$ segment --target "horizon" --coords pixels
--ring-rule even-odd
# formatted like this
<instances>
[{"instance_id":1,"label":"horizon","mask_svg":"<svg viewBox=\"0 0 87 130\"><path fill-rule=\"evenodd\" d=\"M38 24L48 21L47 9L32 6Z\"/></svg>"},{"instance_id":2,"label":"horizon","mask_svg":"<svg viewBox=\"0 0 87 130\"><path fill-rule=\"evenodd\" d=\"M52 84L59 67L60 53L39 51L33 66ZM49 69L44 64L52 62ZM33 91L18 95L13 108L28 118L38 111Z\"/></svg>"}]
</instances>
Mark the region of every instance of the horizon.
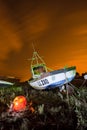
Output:
<instances>
[{"instance_id":1,"label":"horizon","mask_svg":"<svg viewBox=\"0 0 87 130\"><path fill-rule=\"evenodd\" d=\"M25 77L25 78L23 77L23 79L21 77L16 77L14 76L14 77L9 75L0 75L0 78L8 78L8 79L10 78L10 79L19 79L20 80L20 82L23 82L29 80L32 77L32 74L29 74L29 76L27 78ZM87 71L80 73L78 71L76 71L76 75L78 75L79 74L79 76L83 76L83 74L87 74ZM65 68L67 68L72 66L69 66ZM63 69L63 68L60 68L60 69ZM77 68L77 67L75 66ZM58 69L59 70L59 69ZM54 71L54 70L53 70Z\"/></svg>"}]
</instances>

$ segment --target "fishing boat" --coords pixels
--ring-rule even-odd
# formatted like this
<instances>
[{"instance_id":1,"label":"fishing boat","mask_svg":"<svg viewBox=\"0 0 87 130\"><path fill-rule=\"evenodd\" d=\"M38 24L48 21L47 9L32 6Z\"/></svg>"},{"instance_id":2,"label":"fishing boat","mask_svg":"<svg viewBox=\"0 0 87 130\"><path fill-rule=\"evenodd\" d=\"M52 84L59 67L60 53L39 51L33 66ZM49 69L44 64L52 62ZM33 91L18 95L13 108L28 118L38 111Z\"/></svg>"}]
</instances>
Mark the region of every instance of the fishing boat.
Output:
<instances>
[{"instance_id":1,"label":"fishing boat","mask_svg":"<svg viewBox=\"0 0 87 130\"><path fill-rule=\"evenodd\" d=\"M33 56L31 60L31 69L32 77L28 82L30 85L31 86L36 89L40 90L47 89L55 88L56 87L60 87L64 85L64 84L68 84L69 82L73 80L76 74L76 67L74 66L68 67L68 68L66 67L62 69L57 70L53 70L47 67L44 61L35 50L33 53Z\"/></svg>"},{"instance_id":2,"label":"fishing boat","mask_svg":"<svg viewBox=\"0 0 87 130\"><path fill-rule=\"evenodd\" d=\"M5 87L14 85L15 84L7 81L1 80L0 81L0 87Z\"/></svg>"}]
</instances>

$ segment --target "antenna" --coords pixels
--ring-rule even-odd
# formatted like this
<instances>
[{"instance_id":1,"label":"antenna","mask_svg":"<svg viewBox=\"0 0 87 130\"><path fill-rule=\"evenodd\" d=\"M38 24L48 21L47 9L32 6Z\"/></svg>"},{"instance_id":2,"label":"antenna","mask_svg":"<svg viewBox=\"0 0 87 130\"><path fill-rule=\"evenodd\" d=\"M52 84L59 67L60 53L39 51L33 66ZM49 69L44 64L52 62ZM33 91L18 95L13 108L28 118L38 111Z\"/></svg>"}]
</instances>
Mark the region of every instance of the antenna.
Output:
<instances>
[{"instance_id":1,"label":"antenna","mask_svg":"<svg viewBox=\"0 0 87 130\"><path fill-rule=\"evenodd\" d=\"M34 60L34 58L33 58L36 53L35 47L33 41L32 43L32 47L34 52L33 53L33 57L28 59L29 60Z\"/></svg>"},{"instance_id":2,"label":"antenna","mask_svg":"<svg viewBox=\"0 0 87 130\"><path fill-rule=\"evenodd\" d=\"M36 51L35 50L34 43L32 43L32 46L35 53Z\"/></svg>"}]
</instances>

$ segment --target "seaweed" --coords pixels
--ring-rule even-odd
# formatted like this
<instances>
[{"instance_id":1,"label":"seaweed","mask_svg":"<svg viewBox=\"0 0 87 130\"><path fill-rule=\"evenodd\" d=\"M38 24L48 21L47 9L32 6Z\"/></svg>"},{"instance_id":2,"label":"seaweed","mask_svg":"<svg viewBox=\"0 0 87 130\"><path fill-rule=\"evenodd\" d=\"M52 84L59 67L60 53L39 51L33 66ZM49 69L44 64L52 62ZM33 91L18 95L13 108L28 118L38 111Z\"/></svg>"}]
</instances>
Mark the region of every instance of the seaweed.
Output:
<instances>
[{"instance_id":1,"label":"seaweed","mask_svg":"<svg viewBox=\"0 0 87 130\"><path fill-rule=\"evenodd\" d=\"M67 90L63 92L60 92L58 88L53 89L49 90L36 90L32 88L27 84L22 84L18 86L12 86L12 88L2 89L0 89L0 130L43 130L47 129L50 130L65 130L63 129L72 130L86 130L87 128L87 88L85 87L75 88L76 92L75 90L71 95L71 93L67 93ZM18 112L15 114L9 113L8 110L11 103L16 96L18 96L19 95L24 95L27 99L28 103L32 101L32 107L33 107L35 111L33 112L31 112L28 108L26 111L22 112Z\"/></svg>"}]
</instances>

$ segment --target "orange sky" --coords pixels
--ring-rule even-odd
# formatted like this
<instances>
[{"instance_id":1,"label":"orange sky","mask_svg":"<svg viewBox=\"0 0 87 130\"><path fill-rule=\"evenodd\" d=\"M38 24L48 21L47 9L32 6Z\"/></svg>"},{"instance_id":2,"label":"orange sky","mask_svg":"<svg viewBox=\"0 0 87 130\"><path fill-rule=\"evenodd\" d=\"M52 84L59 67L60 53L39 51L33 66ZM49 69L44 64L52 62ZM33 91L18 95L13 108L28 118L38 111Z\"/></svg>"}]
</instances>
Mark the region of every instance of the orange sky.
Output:
<instances>
[{"instance_id":1,"label":"orange sky","mask_svg":"<svg viewBox=\"0 0 87 130\"><path fill-rule=\"evenodd\" d=\"M67 66L75 65L77 67L77 71L81 73L87 71L87 17L87 1L85 0L72 0L74 1L66 0L33 0L7 0L1 0L0 3L0 75L6 75L19 77L22 79L30 78L30 61L27 61L27 59L32 57L32 53L33 51L32 47L32 43L34 40L35 47L41 56L43 56L46 63L50 68L54 69L58 69Z\"/></svg>"}]
</instances>

